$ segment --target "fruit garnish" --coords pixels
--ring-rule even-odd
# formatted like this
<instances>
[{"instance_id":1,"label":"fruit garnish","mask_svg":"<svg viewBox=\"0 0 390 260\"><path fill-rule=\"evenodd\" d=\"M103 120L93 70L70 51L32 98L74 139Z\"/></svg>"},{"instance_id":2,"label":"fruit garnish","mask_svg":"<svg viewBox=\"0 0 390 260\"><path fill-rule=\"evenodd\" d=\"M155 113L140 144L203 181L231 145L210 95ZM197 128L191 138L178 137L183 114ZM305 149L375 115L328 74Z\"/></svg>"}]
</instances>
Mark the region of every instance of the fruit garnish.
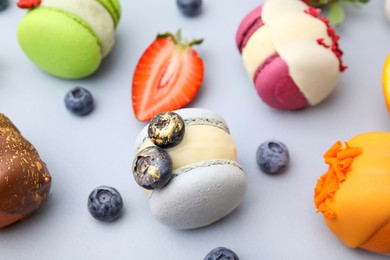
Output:
<instances>
[{"instance_id":1,"label":"fruit garnish","mask_svg":"<svg viewBox=\"0 0 390 260\"><path fill-rule=\"evenodd\" d=\"M342 58L343 52L339 47L339 46L338 42L340 38L337 34L335 29L330 25L330 21L324 17L320 15L320 9L319 9L309 6L309 8L304 12L320 20L326 25L327 29L327 33L330 38L331 38L332 42L330 46L326 44L325 43L323 38L321 38L317 39L317 43L323 47L331 49L334 54L335 54L339 61L339 71L344 72L347 68L348 67L344 66Z\"/></svg>"},{"instance_id":2,"label":"fruit garnish","mask_svg":"<svg viewBox=\"0 0 390 260\"><path fill-rule=\"evenodd\" d=\"M303 0L305 3L314 7L322 8L326 8L326 15L330 22L332 26L336 26L340 25L344 22L345 18L345 11L343 5L344 4L346 4L355 7L361 7L361 4L369 2L369 0Z\"/></svg>"},{"instance_id":3,"label":"fruit garnish","mask_svg":"<svg viewBox=\"0 0 390 260\"><path fill-rule=\"evenodd\" d=\"M172 171L173 163L171 158L167 152L163 149L157 146L149 146L140 151L135 157L132 168L134 178L137 184L145 189L150 190L158 189L162 188L168 184L172 177Z\"/></svg>"},{"instance_id":4,"label":"fruit garnish","mask_svg":"<svg viewBox=\"0 0 390 260\"><path fill-rule=\"evenodd\" d=\"M5 10L7 8L9 4L9 0L0 0L0 11Z\"/></svg>"},{"instance_id":5,"label":"fruit garnish","mask_svg":"<svg viewBox=\"0 0 390 260\"><path fill-rule=\"evenodd\" d=\"M91 192L89 196L87 205L90 213L93 217L101 221L110 222L118 218L123 207L123 201L121 196L119 192L115 188L108 186L99 186Z\"/></svg>"},{"instance_id":6,"label":"fruit garnish","mask_svg":"<svg viewBox=\"0 0 390 260\"><path fill-rule=\"evenodd\" d=\"M233 260L239 260L239 258L236 253L229 249L224 247L217 247L210 251L204 259L205 260L218 260L218 259L222 260L226 259Z\"/></svg>"},{"instance_id":7,"label":"fruit garnish","mask_svg":"<svg viewBox=\"0 0 390 260\"><path fill-rule=\"evenodd\" d=\"M256 156L257 163L263 172L271 174L275 174L281 172L288 164L290 159L288 150L287 146L283 143L279 141L275 140L271 140L263 143L259 146L257 151Z\"/></svg>"},{"instance_id":8,"label":"fruit garnish","mask_svg":"<svg viewBox=\"0 0 390 260\"><path fill-rule=\"evenodd\" d=\"M66 93L64 100L66 108L72 113L78 116L84 116L88 114L92 111L94 107L94 103L92 94L86 89L81 87L76 87Z\"/></svg>"},{"instance_id":9,"label":"fruit garnish","mask_svg":"<svg viewBox=\"0 0 390 260\"><path fill-rule=\"evenodd\" d=\"M156 115L150 122L148 128L148 135L151 141L156 145L162 148L170 148L175 146L179 144L182 140L184 136L185 130L185 124L182 118L177 113L173 112L163 112Z\"/></svg>"},{"instance_id":10,"label":"fruit garnish","mask_svg":"<svg viewBox=\"0 0 390 260\"><path fill-rule=\"evenodd\" d=\"M175 35L168 33L158 35L156 39L146 50L141 57L137 65L133 76L132 91L132 96L133 108L136 118L141 121L148 121L161 112L170 111L178 109L189 103L193 99L200 87L203 80L204 68L202 60L192 46L201 44L203 40L197 40L182 42L180 29Z\"/></svg>"},{"instance_id":11,"label":"fruit garnish","mask_svg":"<svg viewBox=\"0 0 390 260\"><path fill-rule=\"evenodd\" d=\"M40 5L41 4L41 0L20 0L17 2L17 6L20 8L25 9L31 9Z\"/></svg>"},{"instance_id":12,"label":"fruit garnish","mask_svg":"<svg viewBox=\"0 0 390 260\"><path fill-rule=\"evenodd\" d=\"M202 5L202 0L177 0L176 2L179 9L184 15L189 16L194 16L200 13Z\"/></svg>"},{"instance_id":13,"label":"fruit garnish","mask_svg":"<svg viewBox=\"0 0 390 260\"><path fill-rule=\"evenodd\" d=\"M389 54L386 59L383 70L382 77L382 82L384 95L387 108L390 113L390 54Z\"/></svg>"}]
</instances>

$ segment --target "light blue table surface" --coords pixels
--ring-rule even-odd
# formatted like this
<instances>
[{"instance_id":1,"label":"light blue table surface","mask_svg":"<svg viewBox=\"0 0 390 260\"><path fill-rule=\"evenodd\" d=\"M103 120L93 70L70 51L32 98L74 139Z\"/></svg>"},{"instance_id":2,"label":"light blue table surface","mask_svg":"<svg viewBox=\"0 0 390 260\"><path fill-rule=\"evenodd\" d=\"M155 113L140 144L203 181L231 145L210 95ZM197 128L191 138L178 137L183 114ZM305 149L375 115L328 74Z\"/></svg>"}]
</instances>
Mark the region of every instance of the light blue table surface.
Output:
<instances>
[{"instance_id":1,"label":"light blue table surface","mask_svg":"<svg viewBox=\"0 0 390 260\"><path fill-rule=\"evenodd\" d=\"M385 19L382 0L373 0L361 9L347 8L347 21L337 30L341 37L340 44L345 53L344 59L349 68L342 76L339 86L329 98L319 106L296 112L284 112L271 109L259 99L244 69L241 58L235 47L235 32L242 17L263 1L204 0L203 13L194 19L180 15L174 0L152 0L144 1L122 0L122 17L116 34L117 40L115 47L94 76L80 80L63 80L44 73L31 63L19 47L16 36L16 28L25 11L17 8L14 0L8 9L0 13L0 112L6 114L37 149L50 170L53 181L49 199L39 211L23 221L0 231L0 259L179 259L200 260L214 247L223 246L231 248L244 260L281 259L387 259L387 257L347 248L328 230L320 214L316 214L313 202L313 190L317 180L327 169L322 158L323 153L337 140L347 140L357 134L369 131L390 131L389 116L385 106L381 84L382 67L387 54L390 50L390 23ZM186 38L203 37L205 42L196 48L205 63L205 81L200 91L189 107L209 108L222 115L228 123L238 151L238 160L246 171L248 182L247 193L240 207L225 219L205 228L183 231L167 228L156 221L149 210L148 199L134 181L131 172L135 137L144 124L137 121L133 114L131 102L131 84L133 71L141 54L159 32L174 31L181 27ZM119 220L109 224L98 222L90 216L86 204L89 193L96 187L105 184L119 189L124 201L124 212ZM258 146L269 138L283 141L290 149L291 163L284 175L268 176L261 172L256 164L255 155ZM97 107L91 115L81 118L71 115L65 108L63 99L66 92L78 84L93 92Z\"/></svg>"}]
</instances>

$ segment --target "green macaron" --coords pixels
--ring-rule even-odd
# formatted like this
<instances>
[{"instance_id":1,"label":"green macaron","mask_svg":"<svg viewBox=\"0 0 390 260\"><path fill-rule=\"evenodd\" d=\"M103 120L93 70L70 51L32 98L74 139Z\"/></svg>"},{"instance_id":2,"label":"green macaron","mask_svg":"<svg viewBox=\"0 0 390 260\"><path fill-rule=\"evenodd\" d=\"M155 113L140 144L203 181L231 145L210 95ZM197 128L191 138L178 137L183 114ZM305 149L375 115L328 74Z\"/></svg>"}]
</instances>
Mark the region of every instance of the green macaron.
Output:
<instances>
[{"instance_id":1,"label":"green macaron","mask_svg":"<svg viewBox=\"0 0 390 260\"><path fill-rule=\"evenodd\" d=\"M68 79L76 79L85 77L94 73L100 65L103 58L102 49L102 43L98 35L90 25L80 17L70 12L57 8L43 6L39 6L30 10L24 17L19 24L17 33L20 46L33 63L34 63L44 71L58 77ZM120 6L118 0L99 0L99 2L108 12L112 18L111 24L117 25L120 15Z\"/></svg>"},{"instance_id":2,"label":"green macaron","mask_svg":"<svg viewBox=\"0 0 390 260\"><path fill-rule=\"evenodd\" d=\"M116 27L118 23L121 15L121 8L120 4L118 0L98 0L98 2L102 4L110 14L114 21L115 25Z\"/></svg>"}]
</instances>

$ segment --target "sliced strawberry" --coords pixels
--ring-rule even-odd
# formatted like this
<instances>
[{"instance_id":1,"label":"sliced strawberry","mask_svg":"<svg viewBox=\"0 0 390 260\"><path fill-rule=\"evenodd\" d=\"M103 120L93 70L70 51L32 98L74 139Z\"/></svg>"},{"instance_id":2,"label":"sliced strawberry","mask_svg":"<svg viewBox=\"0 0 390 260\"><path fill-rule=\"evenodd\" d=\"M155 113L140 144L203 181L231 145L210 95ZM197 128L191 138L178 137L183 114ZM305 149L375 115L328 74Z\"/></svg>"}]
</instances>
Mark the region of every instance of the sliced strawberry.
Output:
<instances>
[{"instance_id":1,"label":"sliced strawberry","mask_svg":"<svg viewBox=\"0 0 390 260\"><path fill-rule=\"evenodd\" d=\"M136 118L141 121L149 121L157 114L161 112L175 110L180 108L187 104L192 100L199 89L203 80L204 69L202 60L191 46L196 44L200 44L203 40L197 40L185 43L180 43L181 39L180 31L175 35L168 33L163 35L159 35L155 41L148 47L137 64L133 77L132 96L133 108Z\"/></svg>"}]
</instances>

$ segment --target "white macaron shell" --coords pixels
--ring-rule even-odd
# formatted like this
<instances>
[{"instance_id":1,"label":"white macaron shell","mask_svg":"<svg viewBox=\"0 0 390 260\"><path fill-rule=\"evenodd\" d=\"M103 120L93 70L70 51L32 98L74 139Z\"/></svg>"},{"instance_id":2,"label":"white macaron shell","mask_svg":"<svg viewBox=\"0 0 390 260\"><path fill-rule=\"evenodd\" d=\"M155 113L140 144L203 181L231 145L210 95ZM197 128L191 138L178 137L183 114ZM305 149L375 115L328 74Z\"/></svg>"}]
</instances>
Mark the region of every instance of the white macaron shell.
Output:
<instances>
[{"instance_id":1,"label":"white macaron shell","mask_svg":"<svg viewBox=\"0 0 390 260\"><path fill-rule=\"evenodd\" d=\"M187 167L188 171L180 174L176 177L172 179L168 185L162 189L153 191L149 200L152 213L159 221L168 226L178 229L190 229L197 228L209 225L226 216L239 206L246 192L246 177L241 167L233 161L221 160L213 160L193 164Z\"/></svg>"}]
</instances>

